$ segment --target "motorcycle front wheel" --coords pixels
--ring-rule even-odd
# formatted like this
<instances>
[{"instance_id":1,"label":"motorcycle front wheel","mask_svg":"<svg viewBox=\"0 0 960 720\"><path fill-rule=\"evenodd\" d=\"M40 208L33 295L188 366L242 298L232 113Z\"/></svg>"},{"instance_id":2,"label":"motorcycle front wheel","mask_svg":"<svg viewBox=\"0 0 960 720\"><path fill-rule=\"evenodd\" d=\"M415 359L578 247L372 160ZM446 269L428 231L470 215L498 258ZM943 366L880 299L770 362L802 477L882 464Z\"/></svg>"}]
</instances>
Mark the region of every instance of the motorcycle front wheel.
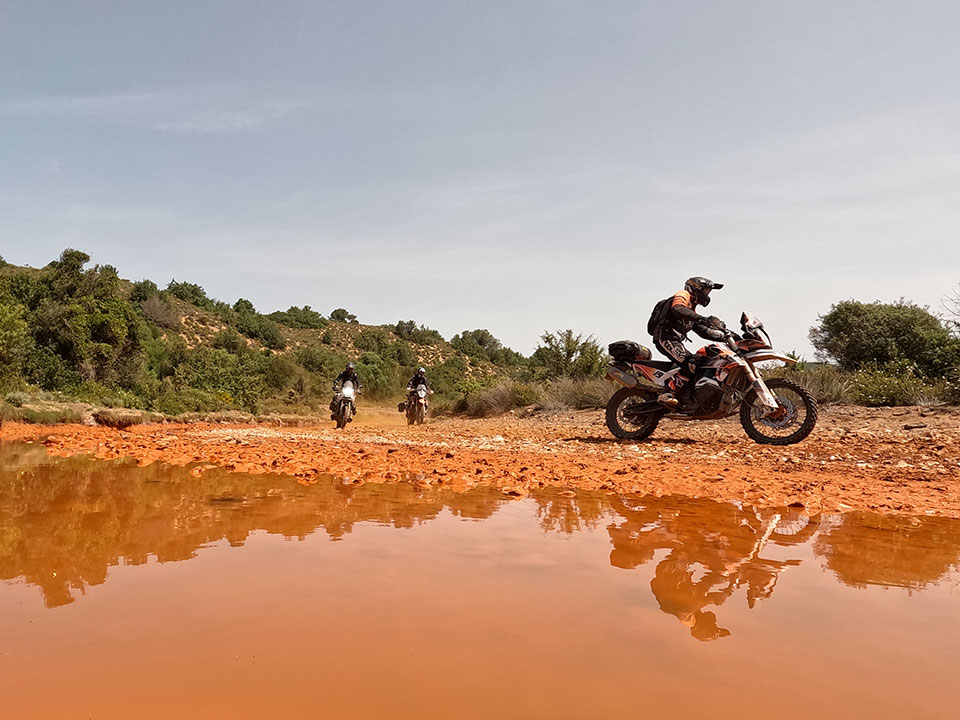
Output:
<instances>
[{"instance_id":1,"label":"motorcycle front wheel","mask_svg":"<svg viewBox=\"0 0 960 720\"><path fill-rule=\"evenodd\" d=\"M633 440L643 440L653 433L665 411L660 410L638 414L630 412L641 405L656 400L656 395L651 392L635 388L622 388L614 393L606 407L606 424L611 433L617 438Z\"/></svg>"},{"instance_id":2,"label":"motorcycle front wheel","mask_svg":"<svg viewBox=\"0 0 960 720\"><path fill-rule=\"evenodd\" d=\"M350 420L351 414L351 409L349 404L345 403L340 409L337 415L337 428L340 429L344 428Z\"/></svg>"},{"instance_id":3,"label":"motorcycle front wheel","mask_svg":"<svg viewBox=\"0 0 960 720\"><path fill-rule=\"evenodd\" d=\"M740 408L740 422L747 435L757 443L782 446L800 442L810 434L818 420L818 407L816 402L807 390L800 385L784 378L773 378L764 381L771 392L776 398L780 407L775 414L764 416L755 390L751 389L744 398Z\"/></svg>"},{"instance_id":4,"label":"motorcycle front wheel","mask_svg":"<svg viewBox=\"0 0 960 720\"><path fill-rule=\"evenodd\" d=\"M425 419L425 409L423 405L418 404L417 411L417 415L416 420L417 424L423 424Z\"/></svg>"}]
</instances>

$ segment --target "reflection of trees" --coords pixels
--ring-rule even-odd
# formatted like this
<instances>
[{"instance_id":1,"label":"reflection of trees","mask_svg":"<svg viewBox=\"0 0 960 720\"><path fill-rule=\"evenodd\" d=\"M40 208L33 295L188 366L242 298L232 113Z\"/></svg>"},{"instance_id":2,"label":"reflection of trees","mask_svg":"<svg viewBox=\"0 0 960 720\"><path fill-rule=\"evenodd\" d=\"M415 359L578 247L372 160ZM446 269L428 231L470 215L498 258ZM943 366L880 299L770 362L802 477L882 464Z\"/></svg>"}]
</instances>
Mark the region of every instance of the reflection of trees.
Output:
<instances>
[{"instance_id":1,"label":"reflection of trees","mask_svg":"<svg viewBox=\"0 0 960 720\"><path fill-rule=\"evenodd\" d=\"M143 469L129 464L94 462L81 457L47 464L44 449L19 445L1 445L0 450L0 572L0 579L22 578L41 587L49 608L73 602L73 592L105 581L110 565L145 563L151 554L160 561L176 561L194 557L198 548L225 539L232 545L242 545L250 533L257 530L301 539L321 527L334 540L349 534L356 523L376 523L404 529L436 518L443 509L464 517L490 517L505 500L497 490L481 488L462 494L408 485L342 485L330 479L303 489L288 477L236 475L214 470L194 479L183 470L156 463Z\"/></svg>"},{"instance_id":2,"label":"reflection of trees","mask_svg":"<svg viewBox=\"0 0 960 720\"><path fill-rule=\"evenodd\" d=\"M621 500L613 503L620 518L618 522L607 527L613 547L609 559L613 566L630 570L651 561L659 549L667 552L656 568L650 585L662 611L678 618L698 640L706 641L729 635L730 631L719 626L715 613L704 608L719 607L740 588L744 588L748 606L753 608L758 599L771 596L781 570L799 562L795 560L780 561L761 558L760 554L767 542L787 545L806 541L816 529L814 524L803 522L784 511L756 511L751 508L709 500L674 497L650 498L628 503Z\"/></svg>"},{"instance_id":3,"label":"reflection of trees","mask_svg":"<svg viewBox=\"0 0 960 720\"><path fill-rule=\"evenodd\" d=\"M606 496L599 492L582 491L571 497L555 491L545 491L532 494L532 498L537 504L537 513L543 530L571 534L579 531L596 529L602 519L610 513L610 503Z\"/></svg>"},{"instance_id":4,"label":"reflection of trees","mask_svg":"<svg viewBox=\"0 0 960 720\"><path fill-rule=\"evenodd\" d=\"M960 568L960 522L946 518L926 517L882 516L869 513L856 512L843 515L834 526L818 535L813 549L844 584L862 588L871 585L897 586L909 588L922 588L937 581L952 569Z\"/></svg>"}]
</instances>

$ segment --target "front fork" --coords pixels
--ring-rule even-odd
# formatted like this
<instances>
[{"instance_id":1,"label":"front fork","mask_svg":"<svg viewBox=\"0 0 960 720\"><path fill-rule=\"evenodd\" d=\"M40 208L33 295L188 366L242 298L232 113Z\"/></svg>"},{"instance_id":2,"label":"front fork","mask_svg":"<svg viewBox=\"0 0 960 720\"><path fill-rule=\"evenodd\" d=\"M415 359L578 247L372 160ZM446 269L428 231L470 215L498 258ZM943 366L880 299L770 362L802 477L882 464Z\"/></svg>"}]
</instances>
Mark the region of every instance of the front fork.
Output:
<instances>
[{"instance_id":1,"label":"front fork","mask_svg":"<svg viewBox=\"0 0 960 720\"><path fill-rule=\"evenodd\" d=\"M760 401L762 408L761 416L766 417L774 413L780 409L780 405L776 398L766 385L762 379L747 362L745 365L745 370L747 375L751 382L751 386L755 391Z\"/></svg>"}]
</instances>

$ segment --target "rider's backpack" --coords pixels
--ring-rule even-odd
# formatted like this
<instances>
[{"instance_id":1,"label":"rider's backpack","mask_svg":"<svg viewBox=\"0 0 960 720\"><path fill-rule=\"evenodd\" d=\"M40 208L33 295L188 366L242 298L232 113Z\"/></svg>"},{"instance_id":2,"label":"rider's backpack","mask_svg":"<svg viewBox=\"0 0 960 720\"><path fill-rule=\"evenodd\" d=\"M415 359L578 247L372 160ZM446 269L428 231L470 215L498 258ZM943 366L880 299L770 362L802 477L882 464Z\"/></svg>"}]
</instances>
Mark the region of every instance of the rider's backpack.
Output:
<instances>
[{"instance_id":1,"label":"rider's backpack","mask_svg":"<svg viewBox=\"0 0 960 720\"><path fill-rule=\"evenodd\" d=\"M670 310L672 304L673 296L658 301L654 307L647 324L647 331L652 337L658 328L666 323Z\"/></svg>"}]
</instances>

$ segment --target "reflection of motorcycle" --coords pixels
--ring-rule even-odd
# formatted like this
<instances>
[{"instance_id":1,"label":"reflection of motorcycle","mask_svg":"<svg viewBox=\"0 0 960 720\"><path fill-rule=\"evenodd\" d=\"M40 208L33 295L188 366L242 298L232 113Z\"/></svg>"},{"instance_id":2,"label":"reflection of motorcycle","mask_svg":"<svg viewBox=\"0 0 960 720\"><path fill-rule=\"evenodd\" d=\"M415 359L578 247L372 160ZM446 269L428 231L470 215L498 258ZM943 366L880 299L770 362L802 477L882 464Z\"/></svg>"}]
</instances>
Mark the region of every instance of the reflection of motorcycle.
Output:
<instances>
[{"instance_id":1,"label":"reflection of motorcycle","mask_svg":"<svg viewBox=\"0 0 960 720\"><path fill-rule=\"evenodd\" d=\"M819 521L790 508L754 508L702 499L660 498L622 498L612 503L621 519L608 526L612 547L609 561L615 568L632 569L659 558L650 587L662 611L674 616L690 629L691 636L701 641L710 641L730 635L730 630L720 626L717 613L707 607L719 608L740 589L745 592L748 607L753 609L758 601L771 596L782 572L801 563L798 559L774 559L761 554L770 544L784 548L807 543L819 528ZM667 550L666 556L657 556L660 550Z\"/></svg>"},{"instance_id":2,"label":"reflection of motorcycle","mask_svg":"<svg viewBox=\"0 0 960 720\"><path fill-rule=\"evenodd\" d=\"M613 394L606 408L606 424L615 437L636 440L645 439L653 432L662 418L689 420L710 420L730 416L739 411L740 422L748 436L758 443L781 445L796 443L807 437L817 423L818 409L815 401L807 390L794 382L782 378L762 379L758 364L769 360L791 364L797 361L774 350L762 323L749 313L742 313L741 319L742 338L725 329L716 332L723 340L698 350L693 377L678 383L683 367L672 362L651 360L650 350L628 340L610 344L611 361L606 378L625 386ZM674 391L680 404L673 412L669 410L656 399L665 391Z\"/></svg>"},{"instance_id":3,"label":"reflection of motorcycle","mask_svg":"<svg viewBox=\"0 0 960 720\"><path fill-rule=\"evenodd\" d=\"M343 428L351 421L356 412L355 396L356 392L352 382L347 379L342 385L335 395L332 405L333 409L333 418L336 422L337 428Z\"/></svg>"},{"instance_id":4,"label":"reflection of motorcycle","mask_svg":"<svg viewBox=\"0 0 960 720\"><path fill-rule=\"evenodd\" d=\"M424 384L420 384L415 388L411 388L408 392L406 404L406 417L409 425L418 424L423 424L426 414L428 389Z\"/></svg>"}]
</instances>

